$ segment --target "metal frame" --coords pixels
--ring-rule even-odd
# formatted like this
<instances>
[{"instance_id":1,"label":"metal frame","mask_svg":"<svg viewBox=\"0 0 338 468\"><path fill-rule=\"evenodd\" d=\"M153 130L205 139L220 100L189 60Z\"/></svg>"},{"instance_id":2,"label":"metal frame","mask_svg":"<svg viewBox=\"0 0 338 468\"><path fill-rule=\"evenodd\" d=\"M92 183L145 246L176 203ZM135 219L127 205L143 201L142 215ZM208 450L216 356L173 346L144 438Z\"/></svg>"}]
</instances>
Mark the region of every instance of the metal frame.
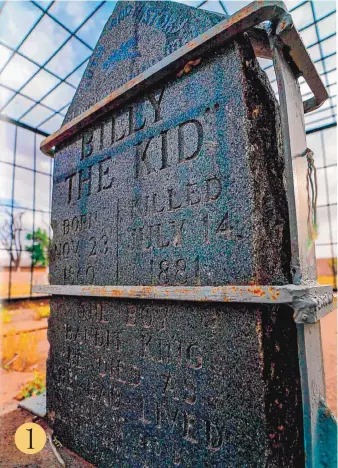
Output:
<instances>
[{"instance_id":1,"label":"metal frame","mask_svg":"<svg viewBox=\"0 0 338 468\"><path fill-rule=\"evenodd\" d=\"M285 47L289 48L290 56L298 70L299 75L303 75L314 95L304 102L304 113L318 109L329 96L318 75L314 66L293 24L292 19L283 2L266 0L253 2L230 17L222 21L171 54L167 56L151 67L114 91L92 107L64 125L59 130L43 141L40 148L45 155L53 155L52 148L56 146L85 128L98 118L120 106L128 100L136 96L141 90L143 91L159 80L183 68L188 61L197 59L207 52L225 43L240 33L244 33L265 21L270 21L273 25L283 18L278 27L277 35ZM256 30L254 46L263 57L272 57L269 53L268 37L264 30Z\"/></svg>"},{"instance_id":2,"label":"metal frame","mask_svg":"<svg viewBox=\"0 0 338 468\"><path fill-rule=\"evenodd\" d=\"M284 150L286 185L292 253L292 284L280 287L271 285L265 286L183 287L83 286L60 285L34 288L36 292L77 295L123 297L138 299L165 299L232 302L287 303L294 309L294 317L297 327L300 370L302 385L305 457L306 468L316 468L320 451L331 452L323 441L318 441L318 432L322 403L325 398L325 388L320 328L320 318L327 312L332 301L332 288L317 285L314 243L307 242L311 236L311 228L307 222L310 208L307 203L308 194L306 186L307 160L302 156L307 149L304 114L316 109L327 99L328 95L283 3L271 1L253 3L219 24L167 57L108 96L103 100L64 126L57 132L42 142L41 149L45 154L50 154L51 148L59 144L105 113L115 108L161 78L177 70L190 60L198 58L211 49L267 20L271 22L264 30L256 31L253 43L256 53L264 57L273 57L278 87ZM297 78L302 74L313 92L314 97L303 102Z\"/></svg>"},{"instance_id":3,"label":"metal frame","mask_svg":"<svg viewBox=\"0 0 338 468\"><path fill-rule=\"evenodd\" d=\"M37 2L33 1L31 3L37 7L42 12L41 15L24 37L15 49L11 48L6 44L0 43L2 45L8 48L13 52L12 54L2 67L1 72L2 72L13 57L16 54L20 55L34 64L38 66L38 70L16 90L2 84L0 85L14 92L14 94L0 109L1 114L7 106L18 94L23 96L32 101L32 106L27 109L19 118L18 121L22 119L38 104L54 112L53 114L38 124L37 127L40 127L57 114L64 116L66 112L62 112L63 109L68 108L70 102L57 111L54 109L41 102L44 99L58 87L61 83L65 83L76 90L76 86L66 80L87 61L89 57L76 66L66 77L62 78L56 74L46 69L47 65L68 42L74 37L82 43L92 52L93 48L76 34L87 22L106 2L102 1L100 2L77 28L73 32L52 15L48 11L55 2L54 1L44 10ZM70 35L54 52L42 65L40 65L31 59L22 54L19 50L29 36L45 15L51 18L57 24L69 33ZM39 73L42 68L60 81L38 100L35 100L30 97L26 96L20 91Z\"/></svg>"},{"instance_id":4,"label":"metal frame","mask_svg":"<svg viewBox=\"0 0 338 468\"><path fill-rule=\"evenodd\" d=\"M50 217L50 206L48 210L38 209L36 205L36 189L38 185L36 181L37 174L41 174L41 176L48 177L49 190L46 196L51 195L52 175L52 162L48 158L49 166L49 170L45 171L41 170L37 167L37 151L40 151L37 147L37 135L45 136L45 133L37 131L23 124L14 126L14 136L12 161L2 160L0 154L0 162L3 167L8 166L12 167L12 174L11 179L7 181L11 190L11 195L10 202L2 201L1 207L7 208L10 214L10 222L12 223L15 210L23 213L24 217L26 213L30 213L33 219L29 232L33 235L36 227L36 213ZM30 205L22 206L15 205L15 191L17 182L16 173L17 169L22 170L31 175L33 192L31 201L29 200ZM33 147L31 155L33 162L32 167L28 167L17 162L17 148L21 138L27 136L19 134L21 128L31 132ZM8 293L2 298L7 300L18 299L13 290L13 263L10 257L8 269L8 280L6 289ZM35 268L31 259L28 273L31 280L27 281L28 286L26 294L21 293L20 298L22 299L33 296L32 287L32 281ZM21 237L22 244L20 250L13 245L13 230L10 237L10 251L15 252L25 252L25 247ZM46 225L46 230L51 237L51 230L50 223L48 223L48 229ZM10 119L4 118L0 120L13 124ZM9 250L1 245L0 249L5 253ZM31 241L25 245L32 245L33 239ZM18 235L23 235L23 232Z\"/></svg>"},{"instance_id":5,"label":"metal frame","mask_svg":"<svg viewBox=\"0 0 338 468\"><path fill-rule=\"evenodd\" d=\"M274 62L280 98L280 107L284 145L287 191L292 251L293 279L294 284L316 283L316 271L314 243L308 244L311 234L307 220L308 214L306 182L307 166L307 160L299 156L307 147L301 94L297 80L283 53L278 36L270 38L271 46L274 51ZM321 400L325 398L325 385L320 326L320 320L313 324L297 324L299 362L302 386L303 410L305 452L306 458L306 468L315 468L315 457L320 445L316 436L318 415Z\"/></svg>"},{"instance_id":6,"label":"metal frame","mask_svg":"<svg viewBox=\"0 0 338 468\"><path fill-rule=\"evenodd\" d=\"M49 134L40 130L34 128L24 123L15 121L15 120L0 114L0 121L6 122L17 126L33 132L48 138Z\"/></svg>"}]
</instances>

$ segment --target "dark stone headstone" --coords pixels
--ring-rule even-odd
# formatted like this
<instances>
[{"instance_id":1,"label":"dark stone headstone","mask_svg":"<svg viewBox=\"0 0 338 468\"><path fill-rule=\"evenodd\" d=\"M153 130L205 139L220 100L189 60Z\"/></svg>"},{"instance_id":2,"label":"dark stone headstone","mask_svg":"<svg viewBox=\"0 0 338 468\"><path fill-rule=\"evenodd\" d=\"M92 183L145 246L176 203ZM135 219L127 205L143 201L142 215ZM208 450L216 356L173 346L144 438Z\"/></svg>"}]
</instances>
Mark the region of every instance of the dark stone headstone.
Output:
<instances>
[{"instance_id":1,"label":"dark stone headstone","mask_svg":"<svg viewBox=\"0 0 338 468\"><path fill-rule=\"evenodd\" d=\"M51 284L116 285L215 285L285 284L289 282L290 254L287 205L283 181L283 153L277 104L264 73L260 71L248 39L242 35L203 59L199 65L180 78L173 75L57 148L55 159L52 219ZM288 307L200 304L184 302L53 297L49 331L50 348L47 404L49 420L60 441L99 467L215 466L220 467L295 467L303 464L301 400L295 325ZM121 2L107 23L65 120L75 117L122 84L222 19L223 17L169 2Z\"/></svg>"}]
</instances>

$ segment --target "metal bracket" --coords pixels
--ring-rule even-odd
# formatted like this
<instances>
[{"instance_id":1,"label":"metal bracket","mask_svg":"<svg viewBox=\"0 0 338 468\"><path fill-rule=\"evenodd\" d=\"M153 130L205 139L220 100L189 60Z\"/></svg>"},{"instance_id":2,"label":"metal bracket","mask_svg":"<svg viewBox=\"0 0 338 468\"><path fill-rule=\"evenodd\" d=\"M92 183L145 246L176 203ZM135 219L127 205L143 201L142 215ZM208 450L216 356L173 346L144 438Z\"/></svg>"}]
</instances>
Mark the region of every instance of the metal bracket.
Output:
<instances>
[{"instance_id":1,"label":"metal bracket","mask_svg":"<svg viewBox=\"0 0 338 468\"><path fill-rule=\"evenodd\" d=\"M330 286L324 286L321 288L327 288L327 290L323 289L318 294L317 290L313 291L309 291L301 297L295 296L293 300L294 315L294 319L296 323L315 323L332 311L333 295L332 290Z\"/></svg>"},{"instance_id":2,"label":"metal bracket","mask_svg":"<svg viewBox=\"0 0 338 468\"><path fill-rule=\"evenodd\" d=\"M46 138L41 144L40 148L43 153L49 156L53 156L53 148L85 128L98 118L120 106L161 79L183 68L188 61L197 59L222 45L239 34L254 30L256 26L268 21L277 29L276 33L286 48L296 67L304 77L315 96L304 103L304 111L309 112L316 109L327 99L328 95L314 66L301 40L284 3L280 1L265 0L253 2L230 17L222 21L185 45L164 58L114 91L92 107L61 127L58 131ZM268 53L266 49L269 41L263 32L257 32L252 34L255 49L257 54L266 57Z\"/></svg>"},{"instance_id":3,"label":"metal bracket","mask_svg":"<svg viewBox=\"0 0 338 468\"><path fill-rule=\"evenodd\" d=\"M312 112L320 107L328 98L328 94L319 76L314 64L309 56L307 51L293 23L292 16L288 13L279 21L275 34L281 41L284 47L287 47L289 55L298 69L299 75L303 76L312 91L314 96L303 102L304 109L304 113Z\"/></svg>"}]
</instances>

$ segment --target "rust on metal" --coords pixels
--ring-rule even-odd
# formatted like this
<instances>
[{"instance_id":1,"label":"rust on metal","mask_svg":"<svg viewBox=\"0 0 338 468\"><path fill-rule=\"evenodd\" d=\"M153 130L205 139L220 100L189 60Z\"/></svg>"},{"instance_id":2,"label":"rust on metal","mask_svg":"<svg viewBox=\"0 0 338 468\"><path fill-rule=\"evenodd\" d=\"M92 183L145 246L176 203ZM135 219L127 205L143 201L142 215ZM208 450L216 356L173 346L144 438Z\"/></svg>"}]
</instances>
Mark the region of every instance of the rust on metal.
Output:
<instances>
[{"instance_id":1,"label":"rust on metal","mask_svg":"<svg viewBox=\"0 0 338 468\"><path fill-rule=\"evenodd\" d=\"M332 291L330 286L322 286L318 284L310 286L304 285L297 286L288 284L280 286L270 285L264 285L192 286L107 286L85 285L41 285L33 287L33 292L58 295L82 296L116 298L126 298L182 301L207 302L234 302L276 304L291 304L301 311L304 303L314 308L313 321L317 316L318 311L332 303ZM296 313L297 320L301 315Z\"/></svg>"},{"instance_id":2,"label":"rust on metal","mask_svg":"<svg viewBox=\"0 0 338 468\"><path fill-rule=\"evenodd\" d=\"M53 153L52 149L103 115L115 109L139 93L159 80L172 73L176 73L185 66L187 62L196 60L204 54L226 42L237 34L247 32L263 22L268 21L276 23L287 14L287 9L283 2L273 1L257 1L252 3L210 29L163 59L114 91L89 109L61 127L58 131L46 138L41 144L41 151L50 157ZM297 31L293 27L292 43L295 35L297 44L302 50L294 53L293 57L296 61L296 65L303 74L315 96L315 102L307 102L306 111L311 110L311 103L318 105L326 99L322 91L323 86L317 73L314 74L309 63L312 63L303 44L299 38ZM280 32L282 41L288 41L288 35L283 33L289 28L281 28ZM258 41L257 50L265 48L266 40ZM306 66L301 65L304 61ZM267 52L263 52L266 57Z\"/></svg>"},{"instance_id":3,"label":"rust on metal","mask_svg":"<svg viewBox=\"0 0 338 468\"><path fill-rule=\"evenodd\" d=\"M303 103L305 113L311 112L319 108L328 98L328 94L326 89L319 76L314 64L309 56L307 51L294 25L290 14L286 14L277 26L276 31L277 36L288 49L288 53L292 60L296 65L299 71L299 74L302 75L312 91L314 95Z\"/></svg>"},{"instance_id":4,"label":"rust on metal","mask_svg":"<svg viewBox=\"0 0 338 468\"><path fill-rule=\"evenodd\" d=\"M266 295L266 293L261 286L258 286L254 287L248 288L248 291L249 293L254 295L255 296L261 297ZM270 287L268 290L270 293L271 296L271 288L272 290L274 289Z\"/></svg>"}]
</instances>

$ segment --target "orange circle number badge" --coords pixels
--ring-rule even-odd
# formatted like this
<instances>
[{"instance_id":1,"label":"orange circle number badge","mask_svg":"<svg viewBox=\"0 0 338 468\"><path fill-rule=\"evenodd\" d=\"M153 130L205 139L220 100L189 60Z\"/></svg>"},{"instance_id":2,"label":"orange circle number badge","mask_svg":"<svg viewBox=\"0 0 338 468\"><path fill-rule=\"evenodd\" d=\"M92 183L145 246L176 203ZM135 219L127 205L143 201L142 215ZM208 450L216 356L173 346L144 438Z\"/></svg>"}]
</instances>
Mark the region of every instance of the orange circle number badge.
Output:
<instances>
[{"instance_id":1,"label":"orange circle number badge","mask_svg":"<svg viewBox=\"0 0 338 468\"><path fill-rule=\"evenodd\" d=\"M43 428L39 425L35 423L25 423L20 426L16 431L15 436L15 444L18 449L22 452L26 454L35 454L39 452L44 448L46 441L46 433Z\"/></svg>"}]
</instances>

